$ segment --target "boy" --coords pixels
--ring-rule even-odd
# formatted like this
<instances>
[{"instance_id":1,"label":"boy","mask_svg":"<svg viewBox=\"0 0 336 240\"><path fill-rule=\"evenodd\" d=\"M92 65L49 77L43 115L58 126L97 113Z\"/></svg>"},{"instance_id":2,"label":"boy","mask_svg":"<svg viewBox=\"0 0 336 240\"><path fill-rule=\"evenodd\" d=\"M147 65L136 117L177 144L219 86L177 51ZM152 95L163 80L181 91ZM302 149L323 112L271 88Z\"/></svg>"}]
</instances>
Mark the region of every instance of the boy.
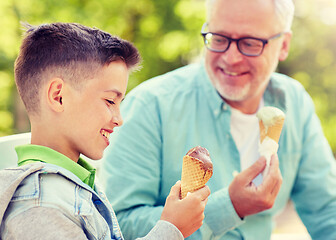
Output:
<instances>
[{"instance_id":1,"label":"boy","mask_svg":"<svg viewBox=\"0 0 336 240\"><path fill-rule=\"evenodd\" d=\"M31 124L31 144L16 147L19 168L2 170L0 174L0 201L1 239L123 239L114 213L106 198L95 183L95 169L81 158L80 153L96 161L101 158L104 150L109 144L109 137L114 128L122 125L119 107L125 95L129 71L136 67L140 59L137 49L130 43L99 30L72 23L56 23L41 25L37 27L30 26L22 43L19 55L15 63L15 77L17 88L26 108ZM179 200L180 184L179 181L171 190L159 222L144 239L181 239L190 235L201 226L204 216L203 211L210 192L208 186L192 194L183 200Z\"/></svg>"}]
</instances>

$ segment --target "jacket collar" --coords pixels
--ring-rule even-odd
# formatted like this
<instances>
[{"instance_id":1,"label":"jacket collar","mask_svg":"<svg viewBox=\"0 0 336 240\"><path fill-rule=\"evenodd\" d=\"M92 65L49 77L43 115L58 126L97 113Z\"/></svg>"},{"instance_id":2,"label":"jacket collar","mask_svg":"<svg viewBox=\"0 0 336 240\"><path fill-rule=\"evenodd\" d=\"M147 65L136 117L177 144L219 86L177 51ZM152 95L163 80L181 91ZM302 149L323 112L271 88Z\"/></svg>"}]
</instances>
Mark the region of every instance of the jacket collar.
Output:
<instances>
[{"instance_id":1,"label":"jacket collar","mask_svg":"<svg viewBox=\"0 0 336 240\"><path fill-rule=\"evenodd\" d=\"M92 188L93 188L96 169L95 169L88 163L84 159L80 158L77 163L73 161L64 155L50 148L44 146L29 144L24 145L20 145L15 148L18 156L18 165L20 166L34 162L42 162L52 164L66 169L74 174L81 180Z\"/></svg>"}]
</instances>

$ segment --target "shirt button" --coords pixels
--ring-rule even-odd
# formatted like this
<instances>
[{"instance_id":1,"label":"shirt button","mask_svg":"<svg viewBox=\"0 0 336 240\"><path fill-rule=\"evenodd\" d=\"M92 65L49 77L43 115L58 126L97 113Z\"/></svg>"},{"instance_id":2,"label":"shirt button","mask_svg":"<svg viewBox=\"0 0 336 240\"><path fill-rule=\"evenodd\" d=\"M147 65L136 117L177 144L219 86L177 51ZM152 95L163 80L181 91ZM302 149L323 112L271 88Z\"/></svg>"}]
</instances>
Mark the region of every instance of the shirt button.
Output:
<instances>
[{"instance_id":1,"label":"shirt button","mask_svg":"<svg viewBox=\"0 0 336 240\"><path fill-rule=\"evenodd\" d=\"M224 103L222 109L225 110L227 110L227 105L225 104Z\"/></svg>"},{"instance_id":2,"label":"shirt button","mask_svg":"<svg viewBox=\"0 0 336 240\"><path fill-rule=\"evenodd\" d=\"M232 176L235 177L240 173L236 170L235 169L232 173Z\"/></svg>"}]
</instances>

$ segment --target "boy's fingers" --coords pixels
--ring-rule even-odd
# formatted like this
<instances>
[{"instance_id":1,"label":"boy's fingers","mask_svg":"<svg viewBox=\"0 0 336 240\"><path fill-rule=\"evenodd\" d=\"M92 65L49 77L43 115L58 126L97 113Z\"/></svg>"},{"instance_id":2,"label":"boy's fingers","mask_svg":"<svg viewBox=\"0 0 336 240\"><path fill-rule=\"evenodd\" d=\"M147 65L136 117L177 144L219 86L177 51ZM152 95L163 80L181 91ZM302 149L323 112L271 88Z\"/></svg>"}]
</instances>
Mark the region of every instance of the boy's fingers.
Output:
<instances>
[{"instance_id":1,"label":"boy's fingers","mask_svg":"<svg viewBox=\"0 0 336 240\"><path fill-rule=\"evenodd\" d=\"M190 194L195 194L199 195L202 200L202 201L207 199L211 192L209 187L206 184L204 187Z\"/></svg>"},{"instance_id":2,"label":"boy's fingers","mask_svg":"<svg viewBox=\"0 0 336 240\"><path fill-rule=\"evenodd\" d=\"M179 198L180 194L181 185L181 181L179 180L175 183L174 187L173 185L170 191L170 195L169 193L170 196L175 198Z\"/></svg>"}]
</instances>

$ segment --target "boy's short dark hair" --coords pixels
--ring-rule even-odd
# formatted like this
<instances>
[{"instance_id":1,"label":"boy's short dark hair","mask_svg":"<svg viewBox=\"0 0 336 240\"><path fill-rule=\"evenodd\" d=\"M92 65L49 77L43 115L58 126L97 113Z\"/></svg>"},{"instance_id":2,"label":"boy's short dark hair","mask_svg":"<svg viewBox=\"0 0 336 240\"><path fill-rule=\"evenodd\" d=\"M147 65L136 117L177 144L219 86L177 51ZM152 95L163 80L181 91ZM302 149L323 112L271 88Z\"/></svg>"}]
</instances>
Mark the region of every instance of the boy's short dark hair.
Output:
<instances>
[{"instance_id":1,"label":"boy's short dark hair","mask_svg":"<svg viewBox=\"0 0 336 240\"><path fill-rule=\"evenodd\" d=\"M33 26L25 24L27 30L21 46L20 51L15 63L15 79L17 87L28 113L37 113L39 110L39 102L40 96L39 92L44 81L51 77L57 76L61 78L66 82L79 89L87 79L92 78L97 71L102 67L109 64L113 61L120 60L124 61L129 69L136 67L141 59L138 51L130 42L111 35L101 30L84 26L76 23L52 23Z\"/></svg>"}]
</instances>

